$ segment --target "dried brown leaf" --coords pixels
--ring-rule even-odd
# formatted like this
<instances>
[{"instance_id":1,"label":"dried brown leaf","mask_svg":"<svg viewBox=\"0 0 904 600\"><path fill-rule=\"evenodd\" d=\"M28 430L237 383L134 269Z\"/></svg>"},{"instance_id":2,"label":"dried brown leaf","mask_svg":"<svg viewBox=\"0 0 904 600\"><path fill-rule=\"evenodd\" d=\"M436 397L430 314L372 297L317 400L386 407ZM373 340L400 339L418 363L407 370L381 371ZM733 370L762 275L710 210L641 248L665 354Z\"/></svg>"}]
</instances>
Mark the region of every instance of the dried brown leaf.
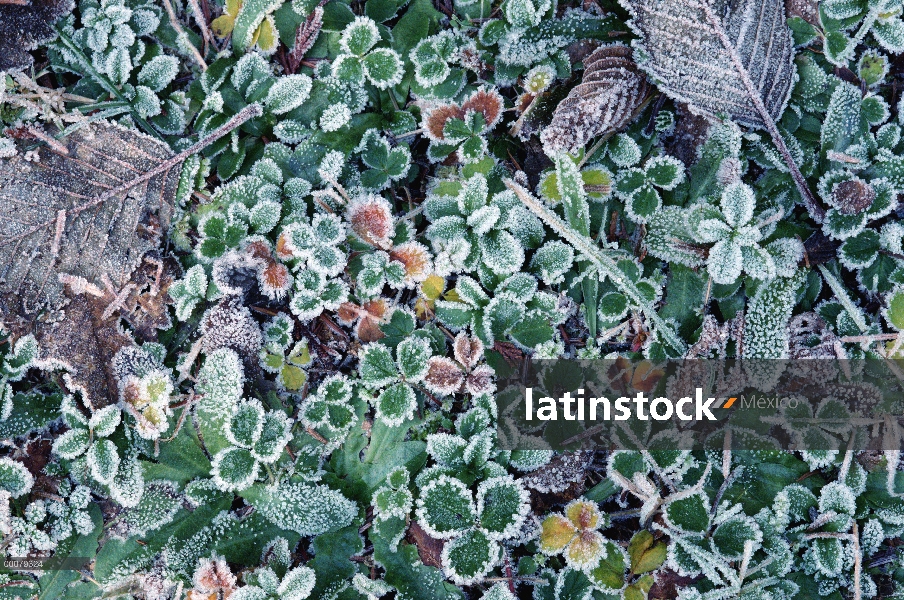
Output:
<instances>
[{"instance_id":1,"label":"dried brown leaf","mask_svg":"<svg viewBox=\"0 0 904 600\"><path fill-rule=\"evenodd\" d=\"M64 368L67 387L81 391L84 400L96 407L115 402L119 392L115 374L111 371L112 359L121 348L135 343L119 324L122 316L144 339L153 339L157 328L169 326L166 292L178 268L157 256L161 235L169 226L181 165L185 158L262 112L256 103L239 112L232 120L186 150L174 156L168 146L142 134L107 122L96 122L74 132L64 140L24 153L26 141L20 140L19 152L12 159L0 160L0 306L3 322L15 336L34 330L44 361Z\"/></svg>"},{"instance_id":2,"label":"dried brown leaf","mask_svg":"<svg viewBox=\"0 0 904 600\"><path fill-rule=\"evenodd\" d=\"M104 286L106 281L118 290L126 286L146 254L158 247L161 233L168 229L182 161L186 158L254 116L262 114L257 104L245 108L226 124L190 148L176 155L162 142L111 123L99 121L85 126L58 143L25 153L23 140L19 142L20 150L13 158L0 160L0 295L16 298L3 304L18 307L17 314L33 314L44 308L59 309L64 303L62 275L80 277L95 286Z\"/></svg>"},{"instance_id":3,"label":"dried brown leaf","mask_svg":"<svg viewBox=\"0 0 904 600\"><path fill-rule=\"evenodd\" d=\"M37 161L26 160L22 151L15 157L0 162L0 271L3 275L0 293L20 296L22 311L31 313L45 307L59 308L64 301L60 272L74 275L101 286L105 274L117 289L125 286L147 252L157 249L160 230L168 228L179 175L178 164L150 179L141 188L116 194L106 202L95 201L170 159L173 155L166 145L142 134L110 123L99 122L80 129L65 139L65 153L50 147L39 147ZM159 228L147 227L153 222L159 223Z\"/></svg>"},{"instance_id":4,"label":"dried brown leaf","mask_svg":"<svg viewBox=\"0 0 904 600\"><path fill-rule=\"evenodd\" d=\"M408 542L414 544L418 551L419 558L424 565L438 568L442 567L441 555L443 550L444 545L443 541L432 537L415 521L411 521L406 538Z\"/></svg>"},{"instance_id":5,"label":"dried brown leaf","mask_svg":"<svg viewBox=\"0 0 904 600\"><path fill-rule=\"evenodd\" d=\"M566 151L573 152L585 146L591 138L619 131L631 122L649 97L651 90L644 74L638 68L632 59L632 49L623 45L601 46L583 60L585 68L582 80L556 108L551 122L541 135L545 150L550 154Z\"/></svg>"},{"instance_id":6,"label":"dried brown leaf","mask_svg":"<svg viewBox=\"0 0 904 600\"><path fill-rule=\"evenodd\" d=\"M633 17L629 25L642 38L635 42L639 65L666 94L677 101L686 102L693 110L710 117L726 114L742 125L768 131L789 169L804 202L814 220L821 223L825 213L817 203L797 165L794 161L776 125L786 107L795 78L793 39L786 21L784 0L620 0Z\"/></svg>"},{"instance_id":7,"label":"dried brown leaf","mask_svg":"<svg viewBox=\"0 0 904 600\"><path fill-rule=\"evenodd\" d=\"M0 3L0 71L13 71L28 68L33 60L29 52L44 43L54 38L55 34L53 26L57 19L71 11L74 5L73 0L32 0L24 2L8 0Z\"/></svg>"},{"instance_id":8,"label":"dried brown leaf","mask_svg":"<svg viewBox=\"0 0 904 600\"><path fill-rule=\"evenodd\" d=\"M61 367L66 371L64 379L70 391L80 391L84 400L96 409L115 402L118 397L118 383L112 367L113 358L120 349L134 344L133 340L119 325L119 318L103 317L108 304L106 299L85 294L72 296L66 312L65 326L52 323L39 323L36 330L42 360Z\"/></svg>"}]
</instances>

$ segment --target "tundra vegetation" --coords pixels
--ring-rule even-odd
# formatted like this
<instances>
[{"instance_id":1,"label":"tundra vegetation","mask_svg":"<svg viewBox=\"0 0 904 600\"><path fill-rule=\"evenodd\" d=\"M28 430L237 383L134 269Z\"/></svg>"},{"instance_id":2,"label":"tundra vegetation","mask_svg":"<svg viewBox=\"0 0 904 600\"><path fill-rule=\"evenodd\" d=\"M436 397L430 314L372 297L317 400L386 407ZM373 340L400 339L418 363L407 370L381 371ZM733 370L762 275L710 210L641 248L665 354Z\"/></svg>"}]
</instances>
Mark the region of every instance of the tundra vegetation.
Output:
<instances>
[{"instance_id":1,"label":"tundra vegetation","mask_svg":"<svg viewBox=\"0 0 904 600\"><path fill-rule=\"evenodd\" d=\"M904 228L899 197L904 191L904 24L901 0L49 0L0 0L0 529L5 556L84 559L77 570L0 570L0 599L311 599L766 600L904 598L904 479L898 452L814 451L593 451L505 450L499 441L498 375L521 358L902 358L904 338ZM842 434L811 427L808 436Z\"/></svg>"}]
</instances>

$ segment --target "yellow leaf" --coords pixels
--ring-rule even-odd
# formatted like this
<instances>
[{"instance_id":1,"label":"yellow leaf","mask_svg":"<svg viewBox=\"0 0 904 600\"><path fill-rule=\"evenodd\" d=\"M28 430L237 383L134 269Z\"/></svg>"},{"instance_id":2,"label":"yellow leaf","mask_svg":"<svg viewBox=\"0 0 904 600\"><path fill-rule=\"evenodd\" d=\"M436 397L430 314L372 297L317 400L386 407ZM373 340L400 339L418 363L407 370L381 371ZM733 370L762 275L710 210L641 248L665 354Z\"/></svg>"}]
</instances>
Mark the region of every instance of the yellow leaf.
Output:
<instances>
[{"instance_id":1,"label":"yellow leaf","mask_svg":"<svg viewBox=\"0 0 904 600\"><path fill-rule=\"evenodd\" d=\"M284 387L289 391L296 391L301 389L304 385L308 376L305 371L297 367L289 365L285 365L280 374Z\"/></svg>"},{"instance_id":2,"label":"yellow leaf","mask_svg":"<svg viewBox=\"0 0 904 600\"><path fill-rule=\"evenodd\" d=\"M595 531L583 531L574 539L568 547L566 556L569 564L574 567L582 569L586 567L591 567L597 564L606 554L604 544L604 539L600 533Z\"/></svg>"},{"instance_id":3,"label":"yellow leaf","mask_svg":"<svg viewBox=\"0 0 904 600\"><path fill-rule=\"evenodd\" d=\"M226 0L225 10L225 14L229 15L234 19L236 18L243 4L242 0Z\"/></svg>"},{"instance_id":4,"label":"yellow leaf","mask_svg":"<svg viewBox=\"0 0 904 600\"><path fill-rule=\"evenodd\" d=\"M574 501L566 507L565 514L577 528L582 530L595 529L600 525L601 516L598 508L595 503L587 501Z\"/></svg>"},{"instance_id":5,"label":"yellow leaf","mask_svg":"<svg viewBox=\"0 0 904 600\"><path fill-rule=\"evenodd\" d=\"M235 23L234 17L227 14L225 14L213 20L211 24L211 29L216 36L220 38L225 38L232 33Z\"/></svg>"},{"instance_id":6,"label":"yellow leaf","mask_svg":"<svg viewBox=\"0 0 904 600\"><path fill-rule=\"evenodd\" d=\"M444 278L434 274L429 276L421 285L421 291L424 297L428 300L433 301L439 298L445 288L446 282Z\"/></svg>"},{"instance_id":7,"label":"yellow leaf","mask_svg":"<svg viewBox=\"0 0 904 600\"><path fill-rule=\"evenodd\" d=\"M660 567L666 559L667 546L661 541L655 541L653 536L648 530L642 530L633 536L629 543L628 550L631 566L631 572L634 574L640 574L652 571Z\"/></svg>"},{"instance_id":8,"label":"yellow leaf","mask_svg":"<svg viewBox=\"0 0 904 600\"><path fill-rule=\"evenodd\" d=\"M278 36L277 36L272 16L268 15L258 28L255 34L256 41L260 49L264 52L269 53L275 51L278 43Z\"/></svg>"},{"instance_id":9,"label":"yellow leaf","mask_svg":"<svg viewBox=\"0 0 904 600\"><path fill-rule=\"evenodd\" d=\"M415 303L414 310L418 319L423 320L431 319L434 315L435 302L426 300L423 298L418 298Z\"/></svg>"},{"instance_id":10,"label":"yellow leaf","mask_svg":"<svg viewBox=\"0 0 904 600\"><path fill-rule=\"evenodd\" d=\"M453 288L444 294L444 299L448 301L453 302L463 303L463 302L456 289Z\"/></svg>"},{"instance_id":11,"label":"yellow leaf","mask_svg":"<svg viewBox=\"0 0 904 600\"><path fill-rule=\"evenodd\" d=\"M546 518L541 525L540 542L540 546L541 550L547 553L555 553L559 552L567 546L572 540L577 532L571 521L562 516L557 514L553 514Z\"/></svg>"}]
</instances>

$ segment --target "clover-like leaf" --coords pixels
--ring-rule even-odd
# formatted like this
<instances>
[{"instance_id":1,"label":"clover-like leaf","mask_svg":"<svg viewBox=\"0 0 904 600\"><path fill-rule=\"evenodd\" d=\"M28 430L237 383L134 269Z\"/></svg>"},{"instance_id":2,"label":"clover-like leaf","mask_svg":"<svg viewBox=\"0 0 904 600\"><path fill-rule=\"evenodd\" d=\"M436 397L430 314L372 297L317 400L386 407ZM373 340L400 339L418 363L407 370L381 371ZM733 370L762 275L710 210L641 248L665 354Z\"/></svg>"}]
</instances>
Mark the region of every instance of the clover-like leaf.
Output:
<instances>
[{"instance_id":1,"label":"clover-like leaf","mask_svg":"<svg viewBox=\"0 0 904 600\"><path fill-rule=\"evenodd\" d=\"M233 447L219 451L213 458L211 474L218 488L224 491L238 491L249 487L257 477L259 472L259 462L248 449Z\"/></svg>"},{"instance_id":2,"label":"clover-like leaf","mask_svg":"<svg viewBox=\"0 0 904 600\"><path fill-rule=\"evenodd\" d=\"M410 337L403 340L396 349L397 359L396 363L399 371L406 381L413 383L419 382L427 375L429 368L429 359L432 353L428 340L422 338Z\"/></svg>"},{"instance_id":3,"label":"clover-like leaf","mask_svg":"<svg viewBox=\"0 0 904 600\"><path fill-rule=\"evenodd\" d=\"M382 387L398 379L398 372L396 364L389 349L385 345L378 343L371 343L364 347L359 358L359 374L364 385L371 388L377 388Z\"/></svg>"},{"instance_id":4,"label":"clover-like leaf","mask_svg":"<svg viewBox=\"0 0 904 600\"><path fill-rule=\"evenodd\" d=\"M486 575L499 559L500 551L498 543L489 538L482 530L472 529L460 537L454 539L445 545L442 552L442 562L447 575L455 582L462 585L473 583Z\"/></svg>"},{"instance_id":5,"label":"clover-like leaf","mask_svg":"<svg viewBox=\"0 0 904 600\"><path fill-rule=\"evenodd\" d=\"M683 532L704 532L708 530L710 525L710 517L707 497L701 493L696 493L691 495L673 500L666 505L664 513L669 525Z\"/></svg>"},{"instance_id":6,"label":"clover-like leaf","mask_svg":"<svg viewBox=\"0 0 904 600\"><path fill-rule=\"evenodd\" d=\"M382 420L389 426L397 426L413 418L417 403L415 394L411 387L404 383L397 383L382 391L374 401L376 417Z\"/></svg>"},{"instance_id":7,"label":"clover-like leaf","mask_svg":"<svg viewBox=\"0 0 904 600\"><path fill-rule=\"evenodd\" d=\"M529 508L527 491L511 476L489 478L478 486L477 495L477 512L481 528L485 531L491 539L502 540L515 536L523 523Z\"/></svg>"},{"instance_id":8,"label":"clover-like leaf","mask_svg":"<svg viewBox=\"0 0 904 600\"><path fill-rule=\"evenodd\" d=\"M423 488L417 503L417 517L419 522L431 536L441 539L448 539L460 534L466 530L474 524L477 516L476 509L470 492L460 480L443 475L432 481Z\"/></svg>"}]
</instances>

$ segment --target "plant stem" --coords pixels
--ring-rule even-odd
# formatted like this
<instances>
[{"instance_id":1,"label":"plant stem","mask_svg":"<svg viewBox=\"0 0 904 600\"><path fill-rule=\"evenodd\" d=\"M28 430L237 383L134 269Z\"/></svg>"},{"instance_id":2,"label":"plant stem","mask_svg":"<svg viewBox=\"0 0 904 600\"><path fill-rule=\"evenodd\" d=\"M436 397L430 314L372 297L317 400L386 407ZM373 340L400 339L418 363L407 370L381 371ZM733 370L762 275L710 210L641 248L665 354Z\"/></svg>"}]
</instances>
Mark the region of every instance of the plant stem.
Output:
<instances>
[{"instance_id":1,"label":"plant stem","mask_svg":"<svg viewBox=\"0 0 904 600\"><path fill-rule=\"evenodd\" d=\"M851 317L861 333L866 333L868 326L862 313L858 307L854 305L852 300L848 297L847 292L835 276L823 265L818 265L817 267L832 290L842 305Z\"/></svg>"},{"instance_id":2,"label":"plant stem","mask_svg":"<svg viewBox=\"0 0 904 600\"><path fill-rule=\"evenodd\" d=\"M664 321L646 301L634 283L628 279L618 267L615 261L595 245L592 239L580 234L567 225L561 218L545 206L520 185L510 179L504 179L505 185L516 194L521 201L535 214L590 261L601 275L607 277L634 303L641 308L648 319L657 326L657 332L666 343L676 351L683 353L686 347L673 329Z\"/></svg>"}]
</instances>

